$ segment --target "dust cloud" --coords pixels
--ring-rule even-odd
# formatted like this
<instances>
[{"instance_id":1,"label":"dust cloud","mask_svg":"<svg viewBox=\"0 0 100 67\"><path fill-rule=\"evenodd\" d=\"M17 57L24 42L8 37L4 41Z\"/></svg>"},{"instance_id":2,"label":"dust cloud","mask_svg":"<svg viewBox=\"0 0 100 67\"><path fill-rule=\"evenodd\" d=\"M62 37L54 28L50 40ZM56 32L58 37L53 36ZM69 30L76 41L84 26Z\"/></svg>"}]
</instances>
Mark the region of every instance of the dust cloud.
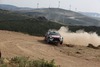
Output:
<instances>
[{"instance_id":1,"label":"dust cloud","mask_svg":"<svg viewBox=\"0 0 100 67\"><path fill-rule=\"evenodd\" d=\"M92 45L96 46L100 45L100 38L95 32L93 33L89 33L82 30L79 30L75 32L70 32L68 29L68 27L62 27L57 31L63 36L64 40L64 43L67 44L78 45L87 46L89 44L94 44Z\"/></svg>"}]
</instances>

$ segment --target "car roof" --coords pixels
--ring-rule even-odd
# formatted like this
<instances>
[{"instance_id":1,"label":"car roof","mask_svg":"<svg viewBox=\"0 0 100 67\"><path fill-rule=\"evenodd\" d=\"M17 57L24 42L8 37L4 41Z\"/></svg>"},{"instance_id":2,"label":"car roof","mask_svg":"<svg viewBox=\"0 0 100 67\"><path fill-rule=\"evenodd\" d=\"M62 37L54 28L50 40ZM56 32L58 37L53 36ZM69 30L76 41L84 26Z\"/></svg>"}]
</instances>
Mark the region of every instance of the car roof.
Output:
<instances>
[{"instance_id":1,"label":"car roof","mask_svg":"<svg viewBox=\"0 0 100 67\"><path fill-rule=\"evenodd\" d=\"M53 35L60 35L58 32L54 31L49 31L48 34Z\"/></svg>"}]
</instances>

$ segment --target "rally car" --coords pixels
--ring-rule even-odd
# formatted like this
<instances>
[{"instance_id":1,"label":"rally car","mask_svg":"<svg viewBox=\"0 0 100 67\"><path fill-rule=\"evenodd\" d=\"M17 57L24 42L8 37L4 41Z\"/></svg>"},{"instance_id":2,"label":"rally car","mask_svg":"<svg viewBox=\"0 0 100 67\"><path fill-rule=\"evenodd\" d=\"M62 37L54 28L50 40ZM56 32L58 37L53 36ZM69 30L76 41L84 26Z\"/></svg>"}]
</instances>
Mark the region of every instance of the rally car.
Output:
<instances>
[{"instance_id":1,"label":"rally car","mask_svg":"<svg viewBox=\"0 0 100 67\"><path fill-rule=\"evenodd\" d=\"M59 33L59 32L53 30L49 30L45 35L45 40L48 44L49 43L62 44L63 42L63 38Z\"/></svg>"}]
</instances>

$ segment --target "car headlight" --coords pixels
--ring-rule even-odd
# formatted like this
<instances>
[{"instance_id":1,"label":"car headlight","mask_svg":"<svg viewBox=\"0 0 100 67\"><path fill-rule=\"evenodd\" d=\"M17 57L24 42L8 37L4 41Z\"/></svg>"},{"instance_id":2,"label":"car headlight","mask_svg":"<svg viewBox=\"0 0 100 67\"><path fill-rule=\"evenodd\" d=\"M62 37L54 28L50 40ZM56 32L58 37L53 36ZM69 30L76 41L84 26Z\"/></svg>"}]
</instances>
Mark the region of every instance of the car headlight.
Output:
<instances>
[{"instance_id":1,"label":"car headlight","mask_svg":"<svg viewBox=\"0 0 100 67\"><path fill-rule=\"evenodd\" d=\"M53 37L50 37L50 41L53 41Z\"/></svg>"},{"instance_id":2,"label":"car headlight","mask_svg":"<svg viewBox=\"0 0 100 67\"><path fill-rule=\"evenodd\" d=\"M61 42L63 39L63 37L61 37L60 40Z\"/></svg>"}]
</instances>

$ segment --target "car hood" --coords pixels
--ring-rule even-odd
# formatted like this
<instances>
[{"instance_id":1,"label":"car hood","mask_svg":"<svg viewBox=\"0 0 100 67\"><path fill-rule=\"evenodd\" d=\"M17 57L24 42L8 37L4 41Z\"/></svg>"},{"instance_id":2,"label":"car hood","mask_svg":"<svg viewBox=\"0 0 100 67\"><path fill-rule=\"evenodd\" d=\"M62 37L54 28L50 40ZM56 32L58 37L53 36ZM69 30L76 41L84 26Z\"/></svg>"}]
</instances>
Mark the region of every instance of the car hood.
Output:
<instances>
[{"instance_id":1,"label":"car hood","mask_svg":"<svg viewBox=\"0 0 100 67\"><path fill-rule=\"evenodd\" d=\"M51 35L51 37L56 38L60 38L62 36L56 35Z\"/></svg>"}]
</instances>

